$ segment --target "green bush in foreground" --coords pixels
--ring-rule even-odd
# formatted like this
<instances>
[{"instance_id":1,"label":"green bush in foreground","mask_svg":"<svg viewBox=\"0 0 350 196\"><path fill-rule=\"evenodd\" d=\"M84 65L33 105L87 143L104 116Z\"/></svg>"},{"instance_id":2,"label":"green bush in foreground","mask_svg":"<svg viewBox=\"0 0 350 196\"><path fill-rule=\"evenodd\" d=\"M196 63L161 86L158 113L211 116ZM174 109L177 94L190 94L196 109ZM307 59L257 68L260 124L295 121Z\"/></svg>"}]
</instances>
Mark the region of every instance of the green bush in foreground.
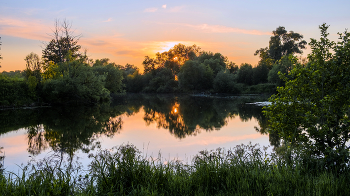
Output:
<instances>
[{"instance_id":1,"label":"green bush in foreground","mask_svg":"<svg viewBox=\"0 0 350 196\"><path fill-rule=\"evenodd\" d=\"M286 161L285 156L279 156L275 154L268 154L256 145L240 145L227 151L220 149L213 151L202 151L194 158L192 163L188 164L178 161L170 161L165 164L160 156L156 159L141 156L141 152L132 145L123 145L113 150L104 150L92 156L89 173L85 173L80 166L69 161L65 163L58 157L41 161L36 164L24 167L22 175L8 174L0 175L0 195L7 195L347 195L350 190L348 183L350 179L350 175L346 167L341 173L324 169L312 170L304 162L306 158L296 152ZM32 169L28 173L30 166Z\"/></svg>"}]
</instances>

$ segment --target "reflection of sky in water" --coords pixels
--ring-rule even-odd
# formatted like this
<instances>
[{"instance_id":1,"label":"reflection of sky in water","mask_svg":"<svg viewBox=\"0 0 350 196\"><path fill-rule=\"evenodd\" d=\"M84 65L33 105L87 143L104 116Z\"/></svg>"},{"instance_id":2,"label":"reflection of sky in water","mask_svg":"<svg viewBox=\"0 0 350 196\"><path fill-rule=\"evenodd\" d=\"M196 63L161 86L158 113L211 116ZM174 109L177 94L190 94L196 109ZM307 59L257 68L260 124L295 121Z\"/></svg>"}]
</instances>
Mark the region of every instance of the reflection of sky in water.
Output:
<instances>
[{"instance_id":1,"label":"reflection of sky in water","mask_svg":"<svg viewBox=\"0 0 350 196\"><path fill-rule=\"evenodd\" d=\"M238 115L231 119L227 119L227 125L218 130L208 131L201 129L197 135L187 135L184 139L179 139L170 134L169 130L161 128L157 129L157 123L154 122L147 126L143 118L145 113L142 109L133 116L122 115L123 124L120 132L111 137L102 136L98 139L101 143L102 149L109 149L113 147L128 143L133 144L147 156L158 157L158 153L160 152L164 160L171 160L177 158L189 163L195 154L202 150L213 150L220 147L226 149L228 149L240 144L249 144L250 140L254 144L259 143L261 147L269 145L269 140L267 135L262 135L255 130L254 126L259 127L258 122L255 118L242 122ZM18 166L28 161L32 158L27 151L28 147L28 140L25 129L18 129L20 130L7 133L0 136L0 144L4 147L5 155L5 167L7 171L12 171L16 173L20 170ZM89 161L86 154L78 150L76 154L86 167ZM51 153L49 148L34 158L41 159Z\"/></svg>"}]
</instances>

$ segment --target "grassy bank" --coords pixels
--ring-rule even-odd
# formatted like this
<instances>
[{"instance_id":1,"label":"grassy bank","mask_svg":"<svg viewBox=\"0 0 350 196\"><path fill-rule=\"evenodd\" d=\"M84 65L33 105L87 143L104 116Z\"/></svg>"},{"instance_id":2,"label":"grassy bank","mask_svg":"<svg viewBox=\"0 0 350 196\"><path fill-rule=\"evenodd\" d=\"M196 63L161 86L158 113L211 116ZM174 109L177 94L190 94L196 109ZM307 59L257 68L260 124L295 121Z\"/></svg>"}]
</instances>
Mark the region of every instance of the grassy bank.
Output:
<instances>
[{"instance_id":1,"label":"grassy bank","mask_svg":"<svg viewBox=\"0 0 350 196\"><path fill-rule=\"evenodd\" d=\"M202 151L194 158L191 164L187 164L177 161L169 161L165 164L163 158L154 159L143 157L141 152L131 145L125 145L114 149L114 151L106 150L90 156L92 160L88 171L84 171L77 163L67 162L62 162L59 157L51 157L34 164L23 167L23 175L4 173L0 178L0 195L347 195L350 190L349 184L350 174L347 167L340 170L332 170L314 166L315 162L307 161L301 156L294 156L287 161L284 157L273 154L267 154L256 146L248 145L249 146L240 145L230 150Z\"/></svg>"}]
</instances>

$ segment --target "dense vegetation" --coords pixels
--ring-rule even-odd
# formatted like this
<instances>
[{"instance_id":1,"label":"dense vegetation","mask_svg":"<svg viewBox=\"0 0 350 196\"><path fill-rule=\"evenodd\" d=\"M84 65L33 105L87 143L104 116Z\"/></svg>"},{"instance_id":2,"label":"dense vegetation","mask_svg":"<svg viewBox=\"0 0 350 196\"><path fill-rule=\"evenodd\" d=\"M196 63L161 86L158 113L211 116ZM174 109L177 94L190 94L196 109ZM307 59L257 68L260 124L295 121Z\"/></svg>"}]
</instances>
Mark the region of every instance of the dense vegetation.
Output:
<instances>
[{"instance_id":1,"label":"dense vegetation","mask_svg":"<svg viewBox=\"0 0 350 196\"><path fill-rule=\"evenodd\" d=\"M143 157L140 151L131 145L124 145L111 150L105 150L91 156L92 161L88 172L84 171L77 163L71 160L62 162L62 156L54 156L23 167L23 174L18 175L10 174L6 176L0 174L0 195L7 195L347 195L350 190L348 183L350 179L349 168L345 168L340 174L330 170L320 170L305 163L303 154L299 154L290 161L286 161L284 157L273 154L267 154L255 145L241 145L229 150L218 149L214 151L202 151L195 157L191 163L184 163L174 160L169 160L165 163L161 155L157 158Z\"/></svg>"},{"instance_id":2,"label":"dense vegetation","mask_svg":"<svg viewBox=\"0 0 350 196\"><path fill-rule=\"evenodd\" d=\"M41 104L75 104L92 105L109 101L112 95L126 92L137 93L220 93L238 94L245 93L264 93L271 94L275 92L276 87L285 84L278 78L278 72L288 73L293 65L295 58L292 54L301 53L306 43L301 35L292 31L288 33L283 27L278 27L271 38L269 47L260 49L256 53L261 59L256 67L249 64L243 64L239 67L221 54L203 51L195 45L187 46L180 44L176 45L168 51L156 54L154 58L146 56L143 62L144 70L142 74L136 66L128 64L124 66L112 63L107 59L92 60L87 57L86 53L80 51L81 47L78 43L80 37L73 34L69 23L56 21L55 27L52 38L42 52L42 60L37 54L31 53L25 57L26 69L22 71L3 72L0 76L1 83L0 90L0 106L17 106Z\"/></svg>"},{"instance_id":3,"label":"dense vegetation","mask_svg":"<svg viewBox=\"0 0 350 196\"><path fill-rule=\"evenodd\" d=\"M347 166L350 156L349 151L350 121L349 116L350 94L349 80L350 74L350 34L346 30L343 34L339 32L339 41L336 43L328 39L327 24L320 26L321 34L321 40L312 39L310 44L312 51L308 57L309 62L306 67L297 63L288 75L284 77L285 87L278 87L278 93L270 98L272 104L266 108L265 113L269 120L269 128L268 132L278 135L282 141L284 148L286 148L288 153L292 154L294 148L302 149L305 154L308 154L310 160L316 160L324 167L341 169Z\"/></svg>"}]
</instances>

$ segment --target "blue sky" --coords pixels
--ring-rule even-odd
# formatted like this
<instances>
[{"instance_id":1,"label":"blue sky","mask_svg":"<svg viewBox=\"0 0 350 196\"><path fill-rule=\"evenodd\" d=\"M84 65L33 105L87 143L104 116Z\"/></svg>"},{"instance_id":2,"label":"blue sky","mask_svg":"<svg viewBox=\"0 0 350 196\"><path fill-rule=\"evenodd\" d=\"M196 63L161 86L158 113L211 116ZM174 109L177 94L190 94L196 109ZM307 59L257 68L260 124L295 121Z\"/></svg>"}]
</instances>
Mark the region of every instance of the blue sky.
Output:
<instances>
[{"instance_id":1,"label":"blue sky","mask_svg":"<svg viewBox=\"0 0 350 196\"><path fill-rule=\"evenodd\" d=\"M257 64L259 58L253 55L257 49L268 46L270 33L279 26L284 26L286 30L301 33L307 42L312 38L319 38L319 31L318 26L325 22L330 26L329 30L332 41L337 39L336 32L341 32L350 27L350 1L280 1L252 1L238 1L232 0L212 1L208 0L194 1L136 1L110 1L106 0L94 1L79 0L61 1L33 1L1 0L0 5L0 33L2 44L0 51L3 57L0 71L21 70L25 68L24 57L32 51L40 55L45 42L50 41L50 34L56 19L63 21L65 19L71 23L76 35L81 34L79 42L92 59L108 58L113 62L123 65L130 63L142 68L142 61L146 55L152 56L157 52L165 51L177 43L188 45L196 44L206 51L219 52L237 64L246 63ZM304 53L304 57L311 50L307 49Z\"/></svg>"}]
</instances>

